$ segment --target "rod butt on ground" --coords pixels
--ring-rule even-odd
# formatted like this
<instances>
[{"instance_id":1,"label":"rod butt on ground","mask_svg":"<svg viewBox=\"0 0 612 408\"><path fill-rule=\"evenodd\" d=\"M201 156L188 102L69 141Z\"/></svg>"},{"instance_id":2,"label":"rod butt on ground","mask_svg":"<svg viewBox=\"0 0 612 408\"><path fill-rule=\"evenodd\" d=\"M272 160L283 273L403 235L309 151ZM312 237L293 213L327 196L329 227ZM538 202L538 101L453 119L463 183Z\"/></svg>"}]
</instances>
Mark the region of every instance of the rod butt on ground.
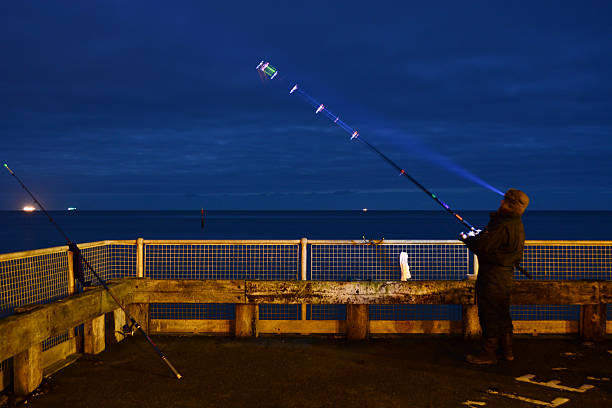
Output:
<instances>
[{"instance_id":1,"label":"rod butt on ground","mask_svg":"<svg viewBox=\"0 0 612 408\"><path fill-rule=\"evenodd\" d=\"M182 376L175 368L169 360L164 356L162 359L167 365L175 375L178 378L176 379L181 379L182 377Z\"/></svg>"}]
</instances>

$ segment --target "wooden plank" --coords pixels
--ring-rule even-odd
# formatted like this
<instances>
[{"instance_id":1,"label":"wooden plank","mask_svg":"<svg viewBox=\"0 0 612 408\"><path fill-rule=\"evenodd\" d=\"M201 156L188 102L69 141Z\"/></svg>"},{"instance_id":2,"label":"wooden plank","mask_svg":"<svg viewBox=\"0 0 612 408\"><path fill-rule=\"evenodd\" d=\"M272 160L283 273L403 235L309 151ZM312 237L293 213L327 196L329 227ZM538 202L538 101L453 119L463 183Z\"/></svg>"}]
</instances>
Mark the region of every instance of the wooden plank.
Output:
<instances>
[{"instance_id":1,"label":"wooden plank","mask_svg":"<svg viewBox=\"0 0 612 408\"><path fill-rule=\"evenodd\" d=\"M8 361L7 363L4 367L0 367L0 392L4 391L7 388L11 385L12 381L12 371L9 367Z\"/></svg>"},{"instance_id":2,"label":"wooden plank","mask_svg":"<svg viewBox=\"0 0 612 408\"><path fill-rule=\"evenodd\" d=\"M126 316L121 308L117 308L111 312L106 313L105 318L105 328L106 336L105 336L107 344L115 344L125 339L125 337L122 333L123 329L127 322Z\"/></svg>"},{"instance_id":3,"label":"wooden plank","mask_svg":"<svg viewBox=\"0 0 612 408\"><path fill-rule=\"evenodd\" d=\"M257 336L258 314L258 305L253 305L235 304L235 337L246 337Z\"/></svg>"},{"instance_id":4,"label":"wooden plank","mask_svg":"<svg viewBox=\"0 0 612 408\"><path fill-rule=\"evenodd\" d=\"M527 320L514 320L513 323L514 328L513 332L516 334L531 334L535 336L539 334L563 334L578 333L579 329L579 321L549 320L543 320L539 321Z\"/></svg>"},{"instance_id":5,"label":"wooden plank","mask_svg":"<svg viewBox=\"0 0 612 408\"><path fill-rule=\"evenodd\" d=\"M39 386L42 381L43 366L42 365L42 344L40 343L29 347L29 348L14 356L13 363L13 381L14 393L18 396L24 396L32 392Z\"/></svg>"},{"instance_id":6,"label":"wooden plank","mask_svg":"<svg viewBox=\"0 0 612 408\"><path fill-rule=\"evenodd\" d=\"M134 285L134 292L130 302L139 303L245 303L245 287L244 280L179 280L175 279L159 280L155 280L146 278L137 280Z\"/></svg>"},{"instance_id":7,"label":"wooden plank","mask_svg":"<svg viewBox=\"0 0 612 408\"><path fill-rule=\"evenodd\" d=\"M612 304L612 281L601 281L599 282L600 294L600 302L603 303L608 304Z\"/></svg>"},{"instance_id":8,"label":"wooden plank","mask_svg":"<svg viewBox=\"0 0 612 408\"><path fill-rule=\"evenodd\" d=\"M0 333L2 333L2 341L0 341L0 362L52 337L73 328L90 319L115 309L117 305L103 288L96 288L89 291L73 295L51 303L37 306L34 310L24 313L10 316L0 319ZM133 287L131 279L109 283L109 287L120 301L124 301L128 298Z\"/></svg>"},{"instance_id":9,"label":"wooden plank","mask_svg":"<svg viewBox=\"0 0 612 408\"><path fill-rule=\"evenodd\" d=\"M55 247L25 251L9 253L0 254L0 262L40 256L59 253L66 252L68 251L68 246L59 246Z\"/></svg>"},{"instance_id":10,"label":"wooden plank","mask_svg":"<svg viewBox=\"0 0 612 408\"><path fill-rule=\"evenodd\" d=\"M463 330L463 325L461 321L436 320L426 321L393 321L371 320L369 323L370 334L461 334Z\"/></svg>"},{"instance_id":11,"label":"wooden plank","mask_svg":"<svg viewBox=\"0 0 612 408\"><path fill-rule=\"evenodd\" d=\"M59 361L66 359L67 356L77 353L76 346L76 340L74 336L65 341L54 346L49 349L42 352L42 362L43 370L55 364Z\"/></svg>"},{"instance_id":12,"label":"wooden plank","mask_svg":"<svg viewBox=\"0 0 612 408\"><path fill-rule=\"evenodd\" d=\"M466 280L462 281L390 281L386 282L378 281L343 282L331 281L262 281L248 280L246 284L246 302L259 304L264 303L295 303L318 304L469 304L474 303L474 282Z\"/></svg>"},{"instance_id":13,"label":"wooden plank","mask_svg":"<svg viewBox=\"0 0 612 408\"><path fill-rule=\"evenodd\" d=\"M482 331L480 326L478 313L478 309L476 305L462 305L462 320L463 332L464 338L469 339L473 339L482 337Z\"/></svg>"},{"instance_id":14,"label":"wooden plank","mask_svg":"<svg viewBox=\"0 0 612 408\"><path fill-rule=\"evenodd\" d=\"M149 327L151 333L158 334L158 333L181 334L201 334L208 333L233 334L235 327L235 320L211 320L207 319L203 320L190 320L162 319L151 319Z\"/></svg>"},{"instance_id":15,"label":"wooden plank","mask_svg":"<svg viewBox=\"0 0 612 408\"><path fill-rule=\"evenodd\" d=\"M531 304L535 305L542 304L549 305L582 304L590 304L599 303L599 282L595 281L552 281L530 280L516 280L513 285L511 297L511 304Z\"/></svg>"},{"instance_id":16,"label":"wooden plank","mask_svg":"<svg viewBox=\"0 0 612 408\"><path fill-rule=\"evenodd\" d=\"M138 238L136 242L137 242L136 268L136 275L138 278L142 278L145 276L144 273L144 239L142 238Z\"/></svg>"},{"instance_id":17,"label":"wooden plank","mask_svg":"<svg viewBox=\"0 0 612 408\"><path fill-rule=\"evenodd\" d=\"M436 320L432 321L393 321L371 320L369 324L369 335L378 334L461 334L463 330L463 325L461 321ZM345 320L257 320L257 331L261 334L346 334ZM233 320L190 320L156 319L151 321L151 331L158 334L165 333L189 333L194 334L203 333L227 333L233 331ZM531 321L513 320L514 334L567 334L578 333L579 327L579 321ZM612 331L612 322L608 322L608 332Z\"/></svg>"},{"instance_id":18,"label":"wooden plank","mask_svg":"<svg viewBox=\"0 0 612 408\"><path fill-rule=\"evenodd\" d=\"M348 304L346 307L346 336L348 340L363 340L368 337L369 325L369 305L365 304Z\"/></svg>"},{"instance_id":19,"label":"wooden plank","mask_svg":"<svg viewBox=\"0 0 612 408\"><path fill-rule=\"evenodd\" d=\"M606 304L601 304L585 305L581 305L580 328L580 332L582 339L586 341L601 340L605 337L606 331Z\"/></svg>"},{"instance_id":20,"label":"wooden plank","mask_svg":"<svg viewBox=\"0 0 612 408\"><path fill-rule=\"evenodd\" d=\"M346 333L346 322L343 320L258 320L258 332L261 334L300 334L304 335L313 334L333 334L337 335Z\"/></svg>"},{"instance_id":21,"label":"wooden plank","mask_svg":"<svg viewBox=\"0 0 612 408\"><path fill-rule=\"evenodd\" d=\"M83 346L84 348L83 352L86 354L98 354L105 350L105 314L84 322L84 328L83 332L84 338Z\"/></svg>"},{"instance_id":22,"label":"wooden plank","mask_svg":"<svg viewBox=\"0 0 612 408\"><path fill-rule=\"evenodd\" d=\"M173 241L165 240L144 240L144 245L166 245L170 244L175 245L283 245L300 244L300 240L171 240Z\"/></svg>"},{"instance_id":23,"label":"wooden plank","mask_svg":"<svg viewBox=\"0 0 612 408\"><path fill-rule=\"evenodd\" d=\"M127 312L131 315L140 326L145 333L149 334L149 328L150 312L149 314L150 305L147 303L131 303L125 307ZM133 326L134 334L138 334L138 330ZM128 324L132 325L131 320Z\"/></svg>"}]
</instances>

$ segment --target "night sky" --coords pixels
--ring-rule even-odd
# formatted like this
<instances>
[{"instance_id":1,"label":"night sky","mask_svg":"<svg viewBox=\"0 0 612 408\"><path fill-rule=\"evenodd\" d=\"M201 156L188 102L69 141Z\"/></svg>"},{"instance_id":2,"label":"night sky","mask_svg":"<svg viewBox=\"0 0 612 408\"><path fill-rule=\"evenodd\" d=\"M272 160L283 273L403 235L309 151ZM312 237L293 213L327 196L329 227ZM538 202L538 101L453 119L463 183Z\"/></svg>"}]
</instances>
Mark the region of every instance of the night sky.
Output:
<instances>
[{"instance_id":1,"label":"night sky","mask_svg":"<svg viewBox=\"0 0 612 408\"><path fill-rule=\"evenodd\" d=\"M447 1L411 2L359 1L288 2L178 1L87 1L11 1L0 4L0 160L7 163L49 209L77 208L84 210L193 209L295 210L302 209L439 209L438 205L379 158L274 80L262 83L255 68L262 59L270 62L284 77L291 78L432 191L456 209L493 209L501 197L482 185L483 181L501 190L516 186L531 196L531 210L605 210L612 200L612 1ZM5 170L0 178L0 210L14 210L32 202Z\"/></svg>"}]
</instances>

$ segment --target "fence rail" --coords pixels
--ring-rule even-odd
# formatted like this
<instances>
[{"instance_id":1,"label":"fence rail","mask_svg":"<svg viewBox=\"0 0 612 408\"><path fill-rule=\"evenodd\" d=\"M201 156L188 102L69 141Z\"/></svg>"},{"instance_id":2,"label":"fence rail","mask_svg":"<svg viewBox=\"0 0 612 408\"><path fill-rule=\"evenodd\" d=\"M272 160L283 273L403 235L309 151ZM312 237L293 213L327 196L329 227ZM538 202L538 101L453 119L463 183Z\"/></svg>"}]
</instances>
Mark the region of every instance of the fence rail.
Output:
<instances>
[{"instance_id":1,"label":"fence rail","mask_svg":"<svg viewBox=\"0 0 612 408\"><path fill-rule=\"evenodd\" d=\"M398 258L399 252L406 252L413 280L461 280L477 273L477 261L459 241L432 241L394 240L372 245L360 241L340 240L147 240L102 241L79 245L84 255L103 279L127 277L150 277L156 279L250 279L273 280L326 280L347 281L370 280L399 280L400 272ZM69 295L68 252L67 245L51 248L0 255L0 316L10 315L18 307L29 304L49 302ZM552 280L579 280L583 279L612 280L612 241L527 241L523 263L535 279ZM410 305L388 305L372 311L374 315L384 316L386 320L426 319L429 315L456 321L461 311L447 305L445 315L440 316L440 307L432 308ZM528 306L512 307L513 319L518 320L578 320L578 309L571 306ZM273 307L263 313L273 320L276 313L280 319L302 319L304 314L313 319L342 319L346 314L343 306L309 306L304 313L297 311L286 312L296 306ZM176 317L192 319L232 317L231 307L220 305L192 306L190 311L177 304ZM153 317L158 313L171 318L173 305L153 306ZM96 283L90 273L86 273L86 279ZM514 279L526 279L517 272Z\"/></svg>"},{"instance_id":2,"label":"fence rail","mask_svg":"<svg viewBox=\"0 0 612 408\"><path fill-rule=\"evenodd\" d=\"M459 241L430 241L396 240L377 243L345 240L303 240L138 240L104 241L79 244L83 254L103 279L146 277L154 279L224 280L377 282L396 281L400 280L399 252L407 252L413 283L433 281L461 281L477 274L478 262ZM8 317L27 305L49 303L83 290L74 281L72 255L65 246L0 255L0 317ZM570 281L583 280L612 281L612 241L526 241L523 264L536 280ZM344 323L352 312L344 302L316 302L311 299L292 304L258 302L257 313L260 331L273 333L297 331L342 333L347 329ZM169 304L160 300L145 307L151 331L230 332L236 318L236 307L227 300L203 303L179 301ZM404 304L400 302L391 304L369 304L369 320L373 332L406 333L424 329L415 322L427 321L431 332L460 332L466 309L459 304ZM517 332L578 332L582 309L576 304L518 304L511 306ZM51 355L58 349L74 348L75 332L73 328L43 340L43 351ZM0 387L7 373L10 362L0 362ZM612 316L610 302L606 302L608 319ZM514 279L522 282L525 278L517 272ZM89 271L85 278L96 284ZM612 326L608 320L607 332L611 332Z\"/></svg>"}]
</instances>

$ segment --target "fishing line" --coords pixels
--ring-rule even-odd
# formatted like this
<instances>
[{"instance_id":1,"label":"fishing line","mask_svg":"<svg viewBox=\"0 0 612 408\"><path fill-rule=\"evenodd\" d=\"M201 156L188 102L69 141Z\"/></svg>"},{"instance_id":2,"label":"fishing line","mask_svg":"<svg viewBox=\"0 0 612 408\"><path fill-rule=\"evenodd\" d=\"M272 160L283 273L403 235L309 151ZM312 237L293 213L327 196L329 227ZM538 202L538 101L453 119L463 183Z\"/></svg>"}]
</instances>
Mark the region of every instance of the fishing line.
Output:
<instances>
[{"instance_id":1,"label":"fishing line","mask_svg":"<svg viewBox=\"0 0 612 408\"><path fill-rule=\"evenodd\" d=\"M183 378L164 354L156 345L143 329L140 325L115 296L102 278L97 273L87 260L83 256L81 251L76 244L72 242L68 236L55 221L33 194L25 185L17 175L5 163L4 166L36 203L64 238L69 248L77 257L77 270L75 276L83 286L89 286L89 282L85 281L83 273L80 270L80 259L82 261L125 314L128 319L137 330L142 334L164 362L170 369L178 379Z\"/></svg>"},{"instance_id":2,"label":"fishing line","mask_svg":"<svg viewBox=\"0 0 612 408\"><path fill-rule=\"evenodd\" d=\"M400 176L404 176L423 191L431 198L470 230L476 233L481 232L443 201L434 193L430 191L409 174L405 170L374 146L362 137L359 132L347 124L337 115L333 113L324 105L303 91L297 83L288 81L284 78L280 78L276 81L282 81L291 86L289 93L298 95L315 109L315 114L323 113L327 117L335 124L351 135L350 139L359 141L389 164L393 168L398 171ZM272 80L278 76L278 70L271 66L269 62L261 61L256 68L260 77L263 79ZM519 270L524 274L529 277L528 273L520 266L516 265ZM498 189L493 190L501 194Z\"/></svg>"}]
</instances>

